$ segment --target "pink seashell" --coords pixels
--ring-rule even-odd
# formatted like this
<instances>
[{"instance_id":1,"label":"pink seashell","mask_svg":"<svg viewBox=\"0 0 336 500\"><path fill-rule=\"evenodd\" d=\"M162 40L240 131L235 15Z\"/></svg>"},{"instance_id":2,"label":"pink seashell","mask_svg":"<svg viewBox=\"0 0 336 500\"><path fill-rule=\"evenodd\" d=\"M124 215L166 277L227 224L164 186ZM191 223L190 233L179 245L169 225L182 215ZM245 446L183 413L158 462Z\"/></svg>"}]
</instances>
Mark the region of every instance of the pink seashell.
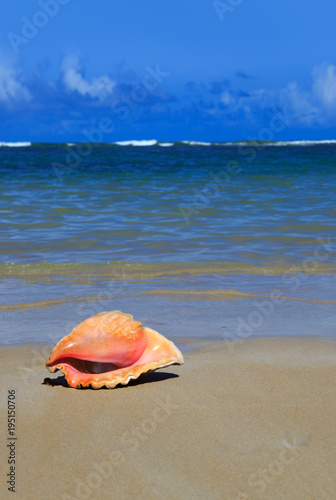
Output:
<instances>
[{"instance_id":1,"label":"pink seashell","mask_svg":"<svg viewBox=\"0 0 336 500\"><path fill-rule=\"evenodd\" d=\"M46 364L47 369L52 373L61 370L70 386L77 388L90 386L96 389L103 387L113 388L118 384L126 385L131 380L160 368L175 364L184 364L183 356L173 343L157 332L149 328L143 327L141 323L134 320L133 316L116 311L100 313L87 319L74 328L72 332L61 340L53 350Z\"/></svg>"}]
</instances>

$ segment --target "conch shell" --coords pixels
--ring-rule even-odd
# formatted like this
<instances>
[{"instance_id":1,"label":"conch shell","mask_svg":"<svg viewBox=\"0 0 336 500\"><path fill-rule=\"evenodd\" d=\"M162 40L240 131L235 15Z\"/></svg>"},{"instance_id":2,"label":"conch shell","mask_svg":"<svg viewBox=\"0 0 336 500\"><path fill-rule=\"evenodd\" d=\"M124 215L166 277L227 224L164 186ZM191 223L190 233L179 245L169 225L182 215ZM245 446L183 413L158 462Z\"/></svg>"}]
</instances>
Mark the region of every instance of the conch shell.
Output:
<instances>
[{"instance_id":1,"label":"conch shell","mask_svg":"<svg viewBox=\"0 0 336 500\"><path fill-rule=\"evenodd\" d=\"M74 388L87 387L98 389L102 387L113 388L118 384L127 385L129 381L154 370L176 364L184 364L183 356L173 343L157 332L149 328L142 326L141 322L135 321L131 315L122 313L118 311L103 312L87 319L74 328L71 333L62 339L53 350L46 364L47 369L53 373L59 370L64 374L69 385Z\"/></svg>"}]
</instances>

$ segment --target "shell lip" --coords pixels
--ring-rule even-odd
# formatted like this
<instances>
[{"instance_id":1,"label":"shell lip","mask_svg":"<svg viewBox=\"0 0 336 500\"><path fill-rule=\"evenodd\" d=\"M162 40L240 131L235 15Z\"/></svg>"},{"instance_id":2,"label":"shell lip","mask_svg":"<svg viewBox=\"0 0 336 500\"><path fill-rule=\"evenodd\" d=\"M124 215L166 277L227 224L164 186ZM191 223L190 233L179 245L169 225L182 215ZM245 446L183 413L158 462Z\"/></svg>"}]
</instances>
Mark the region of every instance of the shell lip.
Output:
<instances>
[{"instance_id":1,"label":"shell lip","mask_svg":"<svg viewBox=\"0 0 336 500\"><path fill-rule=\"evenodd\" d=\"M92 379L85 382L83 381L76 385L72 384L69 371L66 365L56 364L52 366L46 366L50 373L54 373L59 370L63 373L70 387L76 388L76 389L92 387L94 389L99 389L103 387L114 388L118 385L127 385L130 380L135 380L160 368L163 368L174 365L182 365L184 361L182 354L179 359L173 358L167 358L150 363L146 363L122 368L118 368L119 374L112 379L109 378L109 374L113 373L114 369L112 372L104 372L106 376L106 379L100 380L93 380L96 373L92 373ZM127 377L124 376L125 372L129 370L133 366L133 372L127 374ZM144 369L145 365L147 369Z\"/></svg>"},{"instance_id":2,"label":"shell lip","mask_svg":"<svg viewBox=\"0 0 336 500\"><path fill-rule=\"evenodd\" d=\"M51 363L47 362L46 367L51 374L67 366L68 366L80 373L92 374L93 375L106 373L110 373L114 371L133 368L131 366L138 367L144 366L152 363L130 364L130 365L121 367L111 363L94 362L90 360L84 360L71 356L61 356ZM178 358L171 358L166 366L173 364L181 365L185 362L182 355ZM159 368L163 367L161 363L165 363L167 358L163 358L162 360L155 360L155 364L157 364Z\"/></svg>"}]
</instances>

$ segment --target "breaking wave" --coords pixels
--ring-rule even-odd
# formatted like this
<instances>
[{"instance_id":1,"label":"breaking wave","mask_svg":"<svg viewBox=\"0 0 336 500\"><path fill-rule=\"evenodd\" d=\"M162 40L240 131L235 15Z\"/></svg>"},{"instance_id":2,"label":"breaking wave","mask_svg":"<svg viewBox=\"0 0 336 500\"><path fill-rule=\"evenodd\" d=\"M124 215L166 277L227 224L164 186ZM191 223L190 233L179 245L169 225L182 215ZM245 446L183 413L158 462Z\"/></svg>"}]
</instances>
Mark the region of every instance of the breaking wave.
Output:
<instances>
[{"instance_id":1,"label":"breaking wave","mask_svg":"<svg viewBox=\"0 0 336 500\"><path fill-rule=\"evenodd\" d=\"M112 143L112 145L125 146L157 146L166 147L179 146L204 147L214 146L219 147L227 147L250 146L256 145L264 147L275 147L308 146L331 145L336 145L336 140L304 140L282 141L256 141L250 140L238 141L216 142L194 141L190 140L169 142L157 141L159 140L137 140L119 141Z\"/></svg>"},{"instance_id":2,"label":"breaking wave","mask_svg":"<svg viewBox=\"0 0 336 500\"><path fill-rule=\"evenodd\" d=\"M196 141L182 141L183 144L185 144L193 146L210 146L215 143L208 142Z\"/></svg>"},{"instance_id":3,"label":"breaking wave","mask_svg":"<svg viewBox=\"0 0 336 500\"><path fill-rule=\"evenodd\" d=\"M332 146L336 146L336 140L303 140L281 141L263 141L251 140L212 142L186 140L182 141L178 141L166 142L153 139L151 140L132 140L118 141L110 143L99 142L94 144L95 147L104 147L109 146L113 147L117 146L130 147L148 147L152 146L167 147L209 147L209 146L234 148L241 147L252 147L254 146L259 148L278 147L297 147ZM83 142L53 143L33 143L27 141L23 142L0 142L0 147L16 148L33 146L36 148L49 146L61 148L64 147L72 147L84 144Z\"/></svg>"},{"instance_id":4,"label":"breaking wave","mask_svg":"<svg viewBox=\"0 0 336 500\"><path fill-rule=\"evenodd\" d=\"M156 145L158 141L156 140L131 140L127 141L119 141L112 143L121 146L151 146Z\"/></svg>"},{"instance_id":5,"label":"breaking wave","mask_svg":"<svg viewBox=\"0 0 336 500\"><path fill-rule=\"evenodd\" d=\"M32 143L30 142L0 142L0 147L28 147L32 145Z\"/></svg>"}]
</instances>

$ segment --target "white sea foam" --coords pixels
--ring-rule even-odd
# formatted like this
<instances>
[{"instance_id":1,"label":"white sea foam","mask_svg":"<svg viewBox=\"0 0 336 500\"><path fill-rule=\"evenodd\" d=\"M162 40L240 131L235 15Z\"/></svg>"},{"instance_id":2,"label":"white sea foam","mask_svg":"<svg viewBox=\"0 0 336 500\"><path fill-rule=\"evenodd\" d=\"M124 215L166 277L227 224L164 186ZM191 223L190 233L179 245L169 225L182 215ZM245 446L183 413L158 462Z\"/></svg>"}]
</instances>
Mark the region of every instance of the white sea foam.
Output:
<instances>
[{"instance_id":1,"label":"white sea foam","mask_svg":"<svg viewBox=\"0 0 336 500\"><path fill-rule=\"evenodd\" d=\"M114 144L122 146L152 146L156 144L157 144L157 140L130 140L128 141L118 141L114 143Z\"/></svg>"},{"instance_id":2,"label":"white sea foam","mask_svg":"<svg viewBox=\"0 0 336 500\"><path fill-rule=\"evenodd\" d=\"M235 142L230 142L216 143L216 145L223 146L247 146L251 144L250 142L246 141L237 141Z\"/></svg>"},{"instance_id":3,"label":"white sea foam","mask_svg":"<svg viewBox=\"0 0 336 500\"><path fill-rule=\"evenodd\" d=\"M282 141L274 141L264 142L249 140L244 141L224 142L202 143L196 143L199 145L207 145L211 144L212 146L235 147L240 146L249 147L253 147L255 143L259 148L261 147L265 148L269 147L290 146L308 146L315 145L332 144L336 144L336 140L304 140ZM189 144L193 141L181 141L186 144Z\"/></svg>"},{"instance_id":4,"label":"white sea foam","mask_svg":"<svg viewBox=\"0 0 336 500\"><path fill-rule=\"evenodd\" d=\"M292 141L273 141L260 143L260 146L264 147L287 146L304 146L336 144L336 140L294 140ZM235 147L240 146L253 147L254 142L259 144L258 141L213 142L193 141L181 141L182 144L194 146L214 146ZM118 141L111 144L122 146L152 146L157 145L163 147L170 147L175 145L177 143L171 142L159 142L153 139L154 140L138 140ZM0 142L0 147L28 147L32 145L32 143L27 141L28 142ZM77 144L75 143L67 143L68 148Z\"/></svg>"},{"instance_id":5,"label":"white sea foam","mask_svg":"<svg viewBox=\"0 0 336 500\"><path fill-rule=\"evenodd\" d=\"M31 146L32 143L30 142L0 142L0 147L26 147Z\"/></svg>"},{"instance_id":6,"label":"white sea foam","mask_svg":"<svg viewBox=\"0 0 336 500\"><path fill-rule=\"evenodd\" d=\"M239 141L233 142L213 143L213 144L225 146L248 146L253 147L253 143L258 143L258 146L266 147L291 146L309 146L313 145L332 144L336 144L336 140L294 140L292 141L273 141L260 143L257 141Z\"/></svg>"},{"instance_id":7,"label":"white sea foam","mask_svg":"<svg viewBox=\"0 0 336 500\"><path fill-rule=\"evenodd\" d=\"M182 141L183 144L193 145L202 146L211 146L212 143L210 142L194 141Z\"/></svg>"},{"instance_id":8,"label":"white sea foam","mask_svg":"<svg viewBox=\"0 0 336 500\"><path fill-rule=\"evenodd\" d=\"M324 144L336 144L336 140L299 140L297 141L277 141L270 143L266 144L269 146L306 146Z\"/></svg>"}]
</instances>

